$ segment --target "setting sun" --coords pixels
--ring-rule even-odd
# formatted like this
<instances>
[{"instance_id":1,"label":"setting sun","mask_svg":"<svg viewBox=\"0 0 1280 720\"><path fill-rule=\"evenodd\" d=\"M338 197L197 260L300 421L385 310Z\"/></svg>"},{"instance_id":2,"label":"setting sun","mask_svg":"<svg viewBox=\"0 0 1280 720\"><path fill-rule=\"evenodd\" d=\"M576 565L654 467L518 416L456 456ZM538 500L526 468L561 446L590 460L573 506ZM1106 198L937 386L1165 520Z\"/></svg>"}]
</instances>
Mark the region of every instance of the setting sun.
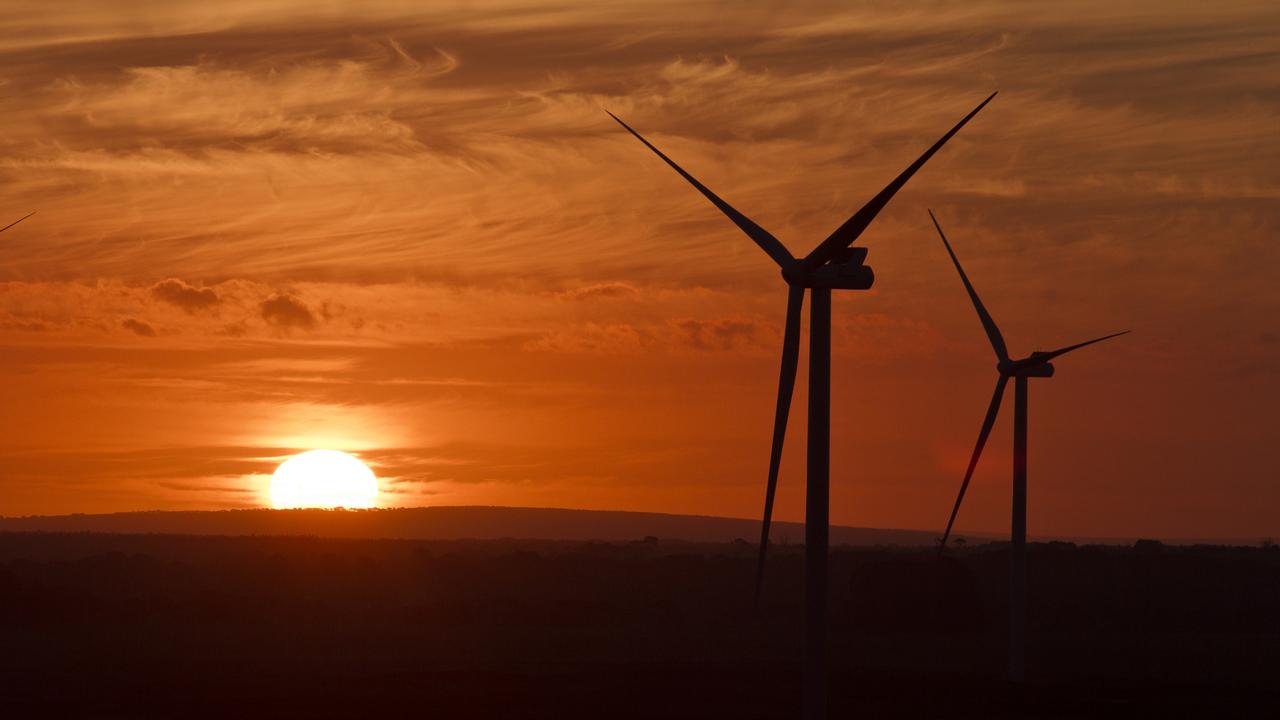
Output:
<instances>
[{"instance_id":1,"label":"setting sun","mask_svg":"<svg viewBox=\"0 0 1280 720\"><path fill-rule=\"evenodd\" d=\"M373 472L358 458L340 451L318 449L301 453L288 459L279 466L272 477L270 487L271 506L277 509L326 507L369 508L376 506L378 494L378 481Z\"/></svg>"}]
</instances>

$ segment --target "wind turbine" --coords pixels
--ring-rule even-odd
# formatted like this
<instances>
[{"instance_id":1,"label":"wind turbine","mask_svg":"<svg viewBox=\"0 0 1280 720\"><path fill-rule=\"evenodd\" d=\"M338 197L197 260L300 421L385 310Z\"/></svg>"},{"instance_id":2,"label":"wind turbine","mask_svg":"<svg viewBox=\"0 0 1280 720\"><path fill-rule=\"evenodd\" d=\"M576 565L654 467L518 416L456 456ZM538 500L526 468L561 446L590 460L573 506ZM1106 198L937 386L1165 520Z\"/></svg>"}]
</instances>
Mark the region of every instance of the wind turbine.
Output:
<instances>
[{"instance_id":1,"label":"wind turbine","mask_svg":"<svg viewBox=\"0 0 1280 720\"><path fill-rule=\"evenodd\" d=\"M1035 351L1023 359L1011 359L999 329L984 306L951 247L936 218L930 209L929 214L972 302L997 357L998 378L992 398L939 548L939 554L944 549L974 471L999 411L1006 384L1011 376L1015 382L1010 588L1009 680L1020 684L1024 678L1025 655L1026 595L1025 577L1028 379L1034 377L1053 377L1054 367L1050 361L1067 353L1130 332L1123 331L1050 351Z\"/></svg>"},{"instance_id":2,"label":"wind turbine","mask_svg":"<svg viewBox=\"0 0 1280 720\"><path fill-rule=\"evenodd\" d=\"M35 211L34 211L12 222L2 228L0 228L0 232L3 232L16 225L20 223L24 220L35 214Z\"/></svg>"},{"instance_id":3,"label":"wind turbine","mask_svg":"<svg viewBox=\"0 0 1280 720\"><path fill-rule=\"evenodd\" d=\"M761 586L780 460L798 362L801 314L806 289L812 293L808 395L808 455L805 532L805 598L803 668L803 718L824 718L826 714L826 620L829 501L831 290L865 290L872 286L875 274L864 264L867 249L850 247L902 186L953 136L992 99L995 92L976 107L805 257L796 259L779 240L720 198L619 118L609 115L691 184L761 248L780 268L788 293L780 376L758 560L756 587L757 599Z\"/></svg>"}]
</instances>

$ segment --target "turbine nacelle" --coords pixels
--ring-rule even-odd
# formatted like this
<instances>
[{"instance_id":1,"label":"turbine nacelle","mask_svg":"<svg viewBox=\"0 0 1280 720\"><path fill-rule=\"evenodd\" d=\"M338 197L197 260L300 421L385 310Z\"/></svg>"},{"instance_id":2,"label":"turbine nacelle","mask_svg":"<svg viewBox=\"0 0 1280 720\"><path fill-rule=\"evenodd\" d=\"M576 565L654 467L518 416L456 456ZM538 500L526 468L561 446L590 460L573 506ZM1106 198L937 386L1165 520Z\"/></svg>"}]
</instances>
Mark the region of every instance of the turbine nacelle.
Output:
<instances>
[{"instance_id":1,"label":"turbine nacelle","mask_svg":"<svg viewBox=\"0 0 1280 720\"><path fill-rule=\"evenodd\" d=\"M871 288L874 282L874 273L869 266L833 263L820 267L808 276L806 286L812 288L818 288L852 290L865 290Z\"/></svg>"}]
</instances>

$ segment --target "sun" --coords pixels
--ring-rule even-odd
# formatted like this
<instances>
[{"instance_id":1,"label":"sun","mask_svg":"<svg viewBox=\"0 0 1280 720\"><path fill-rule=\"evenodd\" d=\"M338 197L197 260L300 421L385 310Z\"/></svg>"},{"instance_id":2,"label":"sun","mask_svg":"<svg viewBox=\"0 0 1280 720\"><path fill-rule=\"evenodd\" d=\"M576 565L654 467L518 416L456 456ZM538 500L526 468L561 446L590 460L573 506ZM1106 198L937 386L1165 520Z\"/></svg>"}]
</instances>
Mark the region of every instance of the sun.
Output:
<instances>
[{"instance_id":1,"label":"sun","mask_svg":"<svg viewBox=\"0 0 1280 720\"><path fill-rule=\"evenodd\" d=\"M301 453L286 460L277 468L272 477L269 492L272 507L277 509L321 507L374 508L378 497L378 481L372 470L356 457L340 451L317 449Z\"/></svg>"}]
</instances>

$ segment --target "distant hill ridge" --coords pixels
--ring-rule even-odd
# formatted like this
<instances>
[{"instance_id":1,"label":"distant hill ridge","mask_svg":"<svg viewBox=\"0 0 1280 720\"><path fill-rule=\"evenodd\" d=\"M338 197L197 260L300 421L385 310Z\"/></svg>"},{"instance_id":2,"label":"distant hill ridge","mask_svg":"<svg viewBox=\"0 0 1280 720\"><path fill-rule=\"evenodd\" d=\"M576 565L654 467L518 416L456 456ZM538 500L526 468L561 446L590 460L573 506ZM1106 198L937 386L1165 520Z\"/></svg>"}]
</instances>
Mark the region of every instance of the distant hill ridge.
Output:
<instances>
[{"instance_id":1,"label":"distant hill ridge","mask_svg":"<svg viewBox=\"0 0 1280 720\"><path fill-rule=\"evenodd\" d=\"M209 535L301 535L342 538L451 539L517 539L626 541L652 536L664 539L703 542L728 542L740 538L755 543L759 537L759 520L640 512L489 506L446 506L365 510L285 510L255 509L212 511L155 511L0 518L0 532L74 532ZM921 546L936 543L937 533L923 531L832 526L829 532L832 544ZM775 522L772 537L776 543L803 543L803 524L791 522Z\"/></svg>"}]
</instances>

